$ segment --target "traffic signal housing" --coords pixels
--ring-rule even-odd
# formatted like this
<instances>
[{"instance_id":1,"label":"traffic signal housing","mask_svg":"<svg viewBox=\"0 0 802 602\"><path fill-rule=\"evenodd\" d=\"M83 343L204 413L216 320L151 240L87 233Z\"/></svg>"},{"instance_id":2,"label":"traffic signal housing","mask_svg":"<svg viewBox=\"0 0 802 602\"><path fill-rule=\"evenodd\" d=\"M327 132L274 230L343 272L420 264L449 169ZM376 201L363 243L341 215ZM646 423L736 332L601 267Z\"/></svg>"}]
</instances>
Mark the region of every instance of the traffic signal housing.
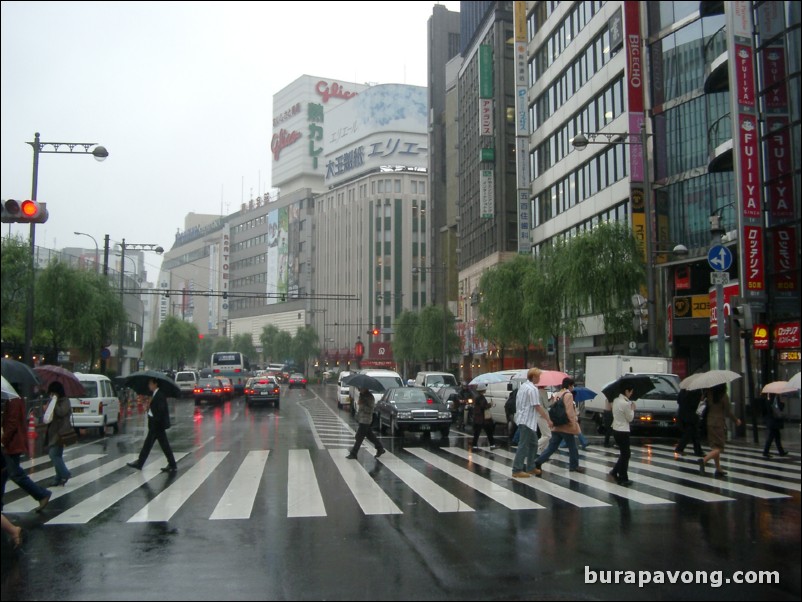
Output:
<instances>
[{"instance_id":1,"label":"traffic signal housing","mask_svg":"<svg viewBox=\"0 0 802 602\"><path fill-rule=\"evenodd\" d=\"M732 332L737 331L743 334L746 333L751 334L753 325L751 307L748 303L744 303L731 306L731 313L730 317L732 326Z\"/></svg>"},{"instance_id":2,"label":"traffic signal housing","mask_svg":"<svg viewBox=\"0 0 802 602\"><path fill-rule=\"evenodd\" d=\"M379 328L375 327L371 330L371 334L374 336L378 336L380 333L381 332Z\"/></svg>"},{"instance_id":3,"label":"traffic signal housing","mask_svg":"<svg viewBox=\"0 0 802 602\"><path fill-rule=\"evenodd\" d=\"M26 200L20 201L12 199L2 201L2 223L45 223L48 219L49 215L46 207L46 203L32 200Z\"/></svg>"}]
</instances>

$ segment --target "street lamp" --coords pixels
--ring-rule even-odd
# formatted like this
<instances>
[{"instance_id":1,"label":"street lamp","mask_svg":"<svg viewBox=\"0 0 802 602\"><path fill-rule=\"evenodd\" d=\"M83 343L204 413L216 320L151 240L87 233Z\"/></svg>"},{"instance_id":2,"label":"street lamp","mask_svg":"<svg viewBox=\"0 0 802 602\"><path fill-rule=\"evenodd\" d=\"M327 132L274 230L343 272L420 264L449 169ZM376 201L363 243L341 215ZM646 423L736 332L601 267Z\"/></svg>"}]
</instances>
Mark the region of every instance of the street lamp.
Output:
<instances>
[{"instance_id":1,"label":"street lamp","mask_svg":"<svg viewBox=\"0 0 802 602\"><path fill-rule=\"evenodd\" d=\"M641 123L639 135L632 133L579 133L571 141L573 146L579 151L583 150L590 144L602 144L606 145L615 144L640 145L642 154L644 210L646 220L645 227L645 240L647 264L647 304L650 305L647 327L648 336L647 355L655 354L657 346L655 283L654 267L653 263L654 249L652 226L653 203L649 165L647 158L647 142L650 135L646 131L646 125L645 121Z\"/></svg>"},{"instance_id":2,"label":"street lamp","mask_svg":"<svg viewBox=\"0 0 802 602\"><path fill-rule=\"evenodd\" d=\"M120 300L124 310L124 296L125 292L124 279L125 274L124 263L126 249L137 250L146 250L155 252L161 255L164 251L163 247L153 243L127 243L123 238L120 244L121 265L120 274ZM123 322L120 329L118 355L118 376L123 376L123 362L125 354L124 346L125 332L125 325Z\"/></svg>"},{"instance_id":3,"label":"street lamp","mask_svg":"<svg viewBox=\"0 0 802 602\"><path fill-rule=\"evenodd\" d=\"M105 160L109 154L106 148L93 143L41 142L40 133L36 132L33 142L25 142L33 148L33 164L31 200L37 201L39 155L43 153L68 155L91 154L99 161ZM31 256L30 261L31 272L28 287L28 305L26 313L24 352L26 364L33 365L32 344L34 317L34 285L35 263L35 222L31 221L29 235ZM84 147L83 151L74 149L77 147ZM45 150L50 146L52 150ZM66 146L64 150L59 149Z\"/></svg>"},{"instance_id":4,"label":"street lamp","mask_svg":"<svg viewBox=\"0 0 802 602\"><path fill-rule=\"evenodd\" d=\"M444 281L443 284L442 307L443 311L442 330L442 370L446 372L447 364L447 332L446 323L448 311L447 310L447 269L444 261L441 267L430 266L414 267L412 269L413 275L429 272L431 273L442 272Z\"/></svg>"},{"instance_id":5,"label":"street lamp","mask_svg":"<svg viewBox=\"0 0 802 602\"><path fill-rule=\"evenodd\" d=\"M96 250L95 251L95 261L96 273L100 274L99 273L99 248L98 244L96 240L92 235L85 233L75 231L74 234L84 236L90 237L93 241L95 245Z\"/></svg>"}]
</instances>

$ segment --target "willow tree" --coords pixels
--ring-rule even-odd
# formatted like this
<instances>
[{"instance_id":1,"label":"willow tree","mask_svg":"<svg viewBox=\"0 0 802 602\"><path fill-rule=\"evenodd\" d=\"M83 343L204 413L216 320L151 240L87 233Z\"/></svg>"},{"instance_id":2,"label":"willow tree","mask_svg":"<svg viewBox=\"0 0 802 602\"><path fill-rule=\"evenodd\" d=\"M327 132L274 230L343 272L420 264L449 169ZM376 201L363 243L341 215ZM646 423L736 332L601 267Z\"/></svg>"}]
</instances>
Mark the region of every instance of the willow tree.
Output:
<instances>
[{"instance_id":1,"label":"willow tree","mask_svg":"<svg viewBox=\"0 0 802 602\"><path fill-rule=\"evenodd\" d=\"M393 354L395 361L403 364L403 375L406 380L410 363L419 360L415 343L418 320L417 314L409 310L404 310L398 316L393 326L394 330L393 341Z\"/></svg>"},{"instance_id":2,"label":"willow tree","mask_svg":"<svg viewBox=\"0 0 802 602\"><path fill-rule=\"evenodd\" d=\"M523 284L529 272L534 269L534 262L530 256L519 255L507 262L495 266L484 273L480 280L481 299L479 305L479 318L477 322L477 331L479 335L498 346L501 351L502 363L505 349L522 348L525 362L527 362L528 348L532 340L531 334L524 310L526 300Z\"/></svg>"},{"instance_id":3,"label":"willow tree","mask_svg":"<svg viewBox=\"0 0 802 602\"><path fill-rule=\"evenodd\" d=\"M296 363L303 365L305 373L309 376L307 368L308 360L309 356L318 356L320 353L319 340L319 336L316 330L310 326L305 326L297 330L292 340L291 351Z\"/></svg>"},{"instance_id":4,"label":"willow tree","mask_svg":"<svg viewBox=\"0 0 802 602\"><path fill-rule=\"evenodd\" d=\"M630 338L634 331L631 296L638 292L645 281L645 273L640 246L631 229L624 223L602 223L572 239L566 245L567 252L561 254L564 272L564 288L566 295L566 308L569 315L598 315L602 318L605 343L609 351Z\"/></svg>"},{"instance_id":5,"label":"willow tree","mask_svg":"<svg viewBox=\"0 0 802 602\"><path fill-rule=\"evenodd\" d=\"M532 268L525 273L522 284L523 294L523 321L533 338L553 339L555 343L556 365L560 366L560 349L556 343L560 336L573 336L580 331L581 325L576 316L567 311L566 281L568 245L562 241L555 241L551 244L544 246L538 256L534 258Z\"/></svg>"},{"instance_id":6,"label":"willow tree","mask_svg":"<svg viewBox=\"0 0 802 602\"><path fill-rule=\"evenodd\" d=\"M17 342L21 345L24 341L25 331L25 317L28 298L28 287L31 277L30 245L18 235L2 238L2 250L0 254L1 267L0 274L2 281L0 288L0 328L2 328L2 338L4 342Z\"/></svg>"},{"instance_id":7,"label":"willow tree","mask_svg":"<svg viewBox=\"0 0 802 602\"><path fill-rule=\"evenodd\" d=\"M158 329L154 346L145 349L154 357L148 357L146 352L146 361L152 361L166 364L171 368L175 366L181 368L189 358L196 358L198 349L198 332L196 327L190 323L173 316L168 316Z\"/></svg>"}]
</instances>

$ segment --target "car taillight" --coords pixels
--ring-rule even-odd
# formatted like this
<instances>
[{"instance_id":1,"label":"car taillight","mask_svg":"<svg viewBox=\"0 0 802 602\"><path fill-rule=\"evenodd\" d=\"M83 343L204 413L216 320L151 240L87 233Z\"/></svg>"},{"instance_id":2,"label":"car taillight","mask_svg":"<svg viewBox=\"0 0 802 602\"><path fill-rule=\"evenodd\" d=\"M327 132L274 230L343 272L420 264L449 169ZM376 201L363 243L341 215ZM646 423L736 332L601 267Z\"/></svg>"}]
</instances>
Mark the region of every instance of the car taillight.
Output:
<instances>
[{"instance_id":1,"label":"car taillight","mask_svg":"<svg viewBox=\"0 0 802 602\"><path fill-rule=\"evenodd\" d=\"M203 391L203 389L196 387L193 389L193 393L202 393Z\"/></svg>"},{"instance_id":2,"label":"car taillight","mask_svg":"<svg viewBox=\"0 0 802 602\"><path fill-rule=\"evenodd\" d=\"M280 391L279 387L275 387L273 391L275 393L279 393Z\"/></svg>"},{"instance_id":3,"label":"car taillight","mask_svg":"<svg viewBox=\"0 0 802 602\"><path fill-rule=\"evenodd\" d=\"M100 402L99 405L98 409L98 413L101 414L103 413L103 402Z\"/></svg>"}]
</instances>

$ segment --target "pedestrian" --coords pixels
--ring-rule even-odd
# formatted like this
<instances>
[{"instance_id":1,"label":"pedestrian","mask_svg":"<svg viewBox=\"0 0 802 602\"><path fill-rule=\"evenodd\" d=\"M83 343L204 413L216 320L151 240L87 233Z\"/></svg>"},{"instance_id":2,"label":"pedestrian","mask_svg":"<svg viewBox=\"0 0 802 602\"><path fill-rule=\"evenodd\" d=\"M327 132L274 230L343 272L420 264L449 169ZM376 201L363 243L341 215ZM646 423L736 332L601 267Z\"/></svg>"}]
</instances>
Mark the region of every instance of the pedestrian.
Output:
<instances>
[{"instance_id":1,"label":"pedestrian","mask_svg":"<svg viewBox=\"0 0 802 602\"><path fill-rule=\"evenodd\" d=\"M609 400L605 399L605 407L602 416L602 427L604 434L604 447L610 447L610 440L613 436L612 421L613 423L612 405Z\"/></svg>"},{"instance_id":2,"label":"pedestrian","mask_svg":"<svg viewBox=\"0 0 802 602\"><path fill-rule=\"evenodd\" d=\"M632 398L635 389L627 386L612 403L613 420L612 425L613 436L619 450L618 460L609 474L621 485L628 486L633 483L628 477L628 466L631 455L630 442L630 424L634 418L636 406Z\"/></svg>"},{"instance_id":3,"label":"pedestrian","mask_svg":"<svg viewBox=\"0 0 802 602\"><path fill-rule=\"evenodd\" d=\"M680 456L684 454L684 449L689 442L693 443L694 454L699 457L703 457L704 453L702 449L699 430L699 424L700 418L697 412L698 407L701 400L701 390L691 390L681 389L678 396L678 405L677 418L681 432L681 438L673 450Z\"/></svg>"},{"instance_id":4,"label":"pedestrian","mask_svg":"<svg viewBox=\"0 0 802 602\"><path fill-rule=\"evenodd\" d=\"M159 384L157 378L150 378L147 383L152 395L147 412L148 422L148 431L137 461L127 463L127 465L138 470L142 469L155 441L159 442L161 448L168 462L167 466L162 468L161 472L173 473L177 472L177 464L165 431L171 427L167 397L159 388Z\"/></svg>"},{"instance_id":5,"label":"pedestrian","mask_svg":"<svg viewBox=\"0 0 802 602\"><path fill-rule=\"evenodd\" d=\"M567 424L557 425L552 426L552 437L546 450L535 459L535 465L538 470L559 447L562 441L566 441L569 453L569 472L585 473L585 469L579 466L579 456L577 448L576 436L580 431L578 420L573 397L574 380L567 376L562 383L562 389L557 393L555 402L564 404L565 412L568 418Z\"/></svg>"},{"instance_id":6,"label":"pedestrian","mask_svg":"<svg viewBox=\"0 0 802 602\"><path fill-rule=\"evenodd\" d=\"M45 438L45 445L56 473L52 486L65 486L71 475L64 462L63 457L64 444L61 435L72 427L72 411L70 401L66 396L63 385L59 382L54 381L49 384L47 392L51 399L45 414L45 420L47 427Z\"/></svg>"},{"instance_id":7,"label":"pedestrian","mask_svg":"<svg viewBox=\"0 0 802 602\"><path fill-rule=\"evenodd\" d=\"M537 431L538 423L537 418L538 414L548 420L548 414L541 404L537 384L540 380L541 372L538 368L530 368L527 373L527 380L521 384L516 397L516 406L515 421L520 432L520 437L512 468L512 477L517 478L528 478L532 475L541 472L535 465L535 459L538 455L537 444L538 440Z\"/></svg>"},{"instance_id":8,"label":"pedestrian","mask_svg":"<svg viewBox=\"0 0 802 602\"><path fill-rule=\"evenodd\" d=\"M772 441L776 443L777 451L779 456L785 456L789 453L783 449L781 438L781 431L784 426L784 417L783 412L785 405L780 396L775 394L768 394L765 421L768 432L767 438L762 455L766 458L771 458L770 449Z\"/></svg>"},{"instance_id":9,"label":"pedestrian","mask_svg":"<svg viewBox=\"0 0 802 602\"><path fill-rule=\"evenodd\" d=\"M39 502L38 512L42 511L51 498L51 492L33 481L21 467L21 455L28 453L27 430L25 403L21 398L15 397L7 401L2 421L2 441L3 453L7 460L4 465L7 469L7 476L24 491Z\"/></svg>"},{"instance_id":10,"label":"pedestrian","mask_svg":"<svg viewBox=\"0 0 802 602\"><path fill-rule=\"evenodd\" d=\"M360 394L357 403L357 413L356 417L359 424L354 445L346 459L357 459L359 450L364 439L367 438L377 449L375 456L377 459L386 451L382 443L378 438L372 428L374 416L375 398L368 388L363 387L359 389Z\"/></svg>"},{"instance_id":11,"label":"pedestrian","mask_svg":"<svg viewBox=\"0 0 802 602\"><path fill-rule=\"evenodd\" d=\"M14 525L5 515L0 513L2 530L8 534L12 542L13 549L16 550L22 545L22 528ZM2 510L2 500L4 497L5 487L9 474L7 467L6 456L4 452L0 457L2 460L2 468L0 471L0 510ZM3 440L5 437L5 432L3 429Z\"/></svg>"},{"instance_id":12,"label":"pedestrian","mask_svg":"<svg viewBox=\"0 0 802 602\"><path fill-rule=\"evenodd\" d=\"M704 457L698 460L701 473L705 473L705 465L710 459L714 459L715 469L715 477L719 478L728 474L721 469L720 456L725 447L726 433L726 418L729 417L736 422L737 427L741 425L741 421L733 413L726 389L726 385L722 384L705 391L707 431L708 442L712 448Z\"/></svg>"},{"instance_id":13,"label":"pedestrian","mask_svg":"<svg viewBox=\"0 0 802 602\"><path fill-rule=\"evenodd\" d=\"M537 452L539 456L547 447L551 439L551 427L553 426L548 417L548 408L552 405L545 387L538 386L538 390L539 398L541 407L545 410L545 417L539 413L537 415L538 436Z\"/></svg>"},{"instance_id":14,"label":"pedestrian","mask_svg":"<svg viewBox=\"0 0 802 602\"><path fill-rule=\"evenodd\" d=\"M476 387L477 394L473 403L473 427L474 427L472 448L477 448L481 430L484 429L490 449L495 449L495 443L493 434L495 426L492 417L485 415L485 411L490 409L491 405L484 394L487 388L486 383L481 383Z\"/></svg>"},{"instance_id":15,"label":"pedestrian","mask_svg":"<svg viewBox=\"0 0 802 602\"><path fill-rule=\"evenodd\" d=\"M520 433L515 420L515 416L517 411L517 397L520 387L513 383L513 388L509 395L507 400L505 403L505 415L507 420L508 430L508 435L511 436L511 445L514 446L518 445L520 437Z\"/></svg>"}]
</instances>

